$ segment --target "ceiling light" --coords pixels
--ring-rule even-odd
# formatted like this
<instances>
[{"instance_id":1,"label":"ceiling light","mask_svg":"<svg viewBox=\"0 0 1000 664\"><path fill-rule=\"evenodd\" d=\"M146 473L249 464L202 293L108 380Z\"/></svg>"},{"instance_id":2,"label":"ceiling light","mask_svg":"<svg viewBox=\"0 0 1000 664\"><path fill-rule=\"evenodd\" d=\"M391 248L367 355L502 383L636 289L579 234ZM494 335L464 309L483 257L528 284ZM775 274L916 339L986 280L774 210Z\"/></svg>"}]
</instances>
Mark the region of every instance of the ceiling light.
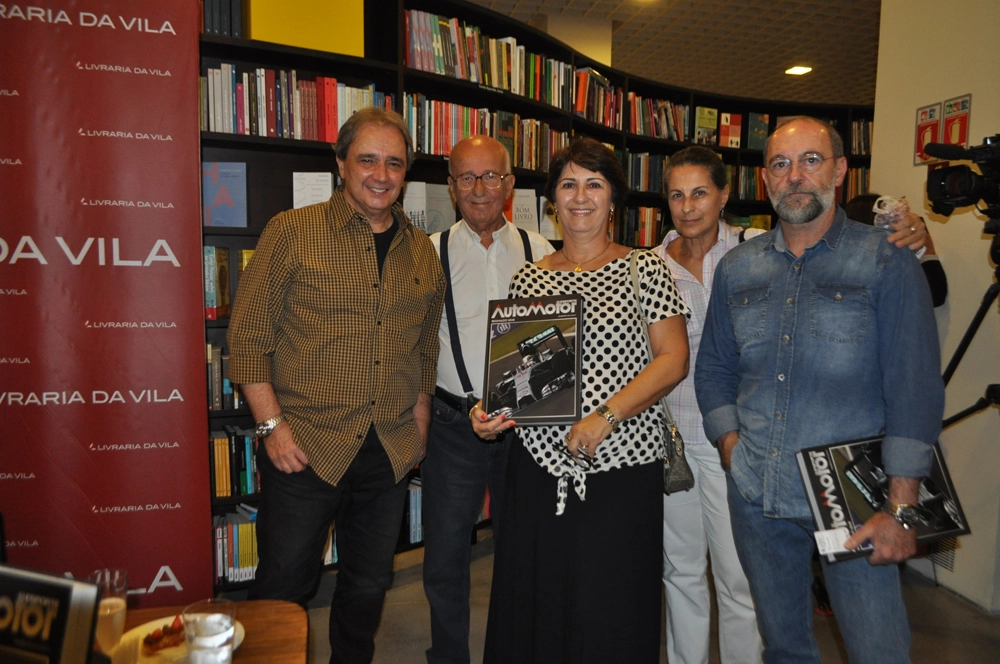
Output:
<instances>
[{"instance_id":1,"label":"ceiling light","mask_svg":"<svg viewBox=\"0 0 1000 664\"><path fill-rule=\"evenodd\" d=\"M793 75L803 75L812 71L812 68L807 66L793 66L785 71L786 74Z\"/></svg>"}]
</instances>

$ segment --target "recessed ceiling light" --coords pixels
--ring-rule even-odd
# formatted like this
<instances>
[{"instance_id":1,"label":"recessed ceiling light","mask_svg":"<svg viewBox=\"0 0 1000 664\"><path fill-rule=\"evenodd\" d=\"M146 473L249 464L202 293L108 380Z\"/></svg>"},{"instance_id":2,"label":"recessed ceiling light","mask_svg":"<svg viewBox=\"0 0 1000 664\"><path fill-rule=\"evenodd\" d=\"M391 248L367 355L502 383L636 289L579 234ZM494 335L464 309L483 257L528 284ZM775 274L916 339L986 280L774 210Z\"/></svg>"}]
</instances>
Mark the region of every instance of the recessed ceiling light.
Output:
<instances>
[{"instance_id":1,"label":"recessed ceiling light","mask_svg":"<svg viewBox=\"0 0 1000 664\"><path fill-rule=\"evenodd\" d=\"M812 71L812 68L807 66L793 66L785 71L786 74L793 75L803 75Z\"/></svg>"}]
</instances>

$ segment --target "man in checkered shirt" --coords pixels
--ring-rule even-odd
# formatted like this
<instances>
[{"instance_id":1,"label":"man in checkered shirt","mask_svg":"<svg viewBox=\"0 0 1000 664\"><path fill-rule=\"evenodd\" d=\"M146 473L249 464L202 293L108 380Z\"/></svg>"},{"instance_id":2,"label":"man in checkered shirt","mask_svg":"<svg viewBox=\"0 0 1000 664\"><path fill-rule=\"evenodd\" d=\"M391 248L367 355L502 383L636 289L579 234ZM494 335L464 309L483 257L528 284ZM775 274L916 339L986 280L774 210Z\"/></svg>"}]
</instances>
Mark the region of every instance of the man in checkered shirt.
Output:
<instances>
[{"instance_id":1,"label":"man in checkered shirt","mask_svg":"<svg viewBox=\"0 0 1000 664\"><path fill-rule=\"evenodd\" d=\"M343 125L335 152L343 184L327 202L281 213L270 220L239 285L229 331L231 381L240 384L257 423L261 493L257 523L259 564L250 599L273 598L305 603L316 587L323 549L331 523L336 523L339 567L330 618L331 663L370 663L403 512L407 472L423 457L436 378L438 338L445 284L437 254L426 235L412 225L396 202L413 155L411 137L400 115L371 107L355 114Z\"/></svg>"}]
</instances>

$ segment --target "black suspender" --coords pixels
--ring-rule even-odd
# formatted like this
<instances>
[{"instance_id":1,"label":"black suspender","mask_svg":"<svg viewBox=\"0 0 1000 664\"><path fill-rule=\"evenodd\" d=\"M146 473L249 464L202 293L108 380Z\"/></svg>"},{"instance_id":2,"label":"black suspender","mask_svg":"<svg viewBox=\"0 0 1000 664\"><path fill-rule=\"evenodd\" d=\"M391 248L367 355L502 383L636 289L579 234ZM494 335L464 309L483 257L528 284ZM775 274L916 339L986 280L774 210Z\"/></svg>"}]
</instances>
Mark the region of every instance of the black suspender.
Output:
<instances>
[{"instance_id":1,"label":"black suspender","mask_svg":"<svg viewBox=\"0 0 1000 664\"><path fill-rule=\"evenodd\" d=\"M518 232L521 238L523 246L525 259L526 262L533 262L533 257L530 245L530 241L529 237L527 233L524 229L518 228Z\"/></svg>"},{"instance_id":2,"label":"black suspender","mask_svg":"<svg viewBox=\"0 0 1000 664\"><path fill-rule=\"evenodd\" d=\"M456 368L465 394L470 394L474 392L463 357L460 341L452 287L448 245L450 229L441 233L439 254L444 275L446 279L445 310L452 352ZM530 238L525 230L517 228L522 241L524 254L526 262L533 262L533 257L530 245Z\"/></svg>"}]
</instances>

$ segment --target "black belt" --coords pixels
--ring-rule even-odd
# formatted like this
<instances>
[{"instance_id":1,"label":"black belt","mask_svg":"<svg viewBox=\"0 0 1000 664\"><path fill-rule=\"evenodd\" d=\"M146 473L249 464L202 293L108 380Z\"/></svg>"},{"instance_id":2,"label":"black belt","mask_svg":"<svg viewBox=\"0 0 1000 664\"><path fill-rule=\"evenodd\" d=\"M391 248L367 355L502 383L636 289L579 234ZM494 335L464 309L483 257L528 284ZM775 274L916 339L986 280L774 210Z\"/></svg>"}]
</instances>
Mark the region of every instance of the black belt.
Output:
<instances>
[{"instance_id":1,"label":"black belt","mask_svg":"<svg viewBox=\"0 0 1000 664\"><path fill-rule=\"evenodd\" d=\"M434 396L442 402L457 411L467 416L471 409L478 401L478 399L457 396L439 387L435 387L435 392Z\"/></svg>"}]
</instances>

